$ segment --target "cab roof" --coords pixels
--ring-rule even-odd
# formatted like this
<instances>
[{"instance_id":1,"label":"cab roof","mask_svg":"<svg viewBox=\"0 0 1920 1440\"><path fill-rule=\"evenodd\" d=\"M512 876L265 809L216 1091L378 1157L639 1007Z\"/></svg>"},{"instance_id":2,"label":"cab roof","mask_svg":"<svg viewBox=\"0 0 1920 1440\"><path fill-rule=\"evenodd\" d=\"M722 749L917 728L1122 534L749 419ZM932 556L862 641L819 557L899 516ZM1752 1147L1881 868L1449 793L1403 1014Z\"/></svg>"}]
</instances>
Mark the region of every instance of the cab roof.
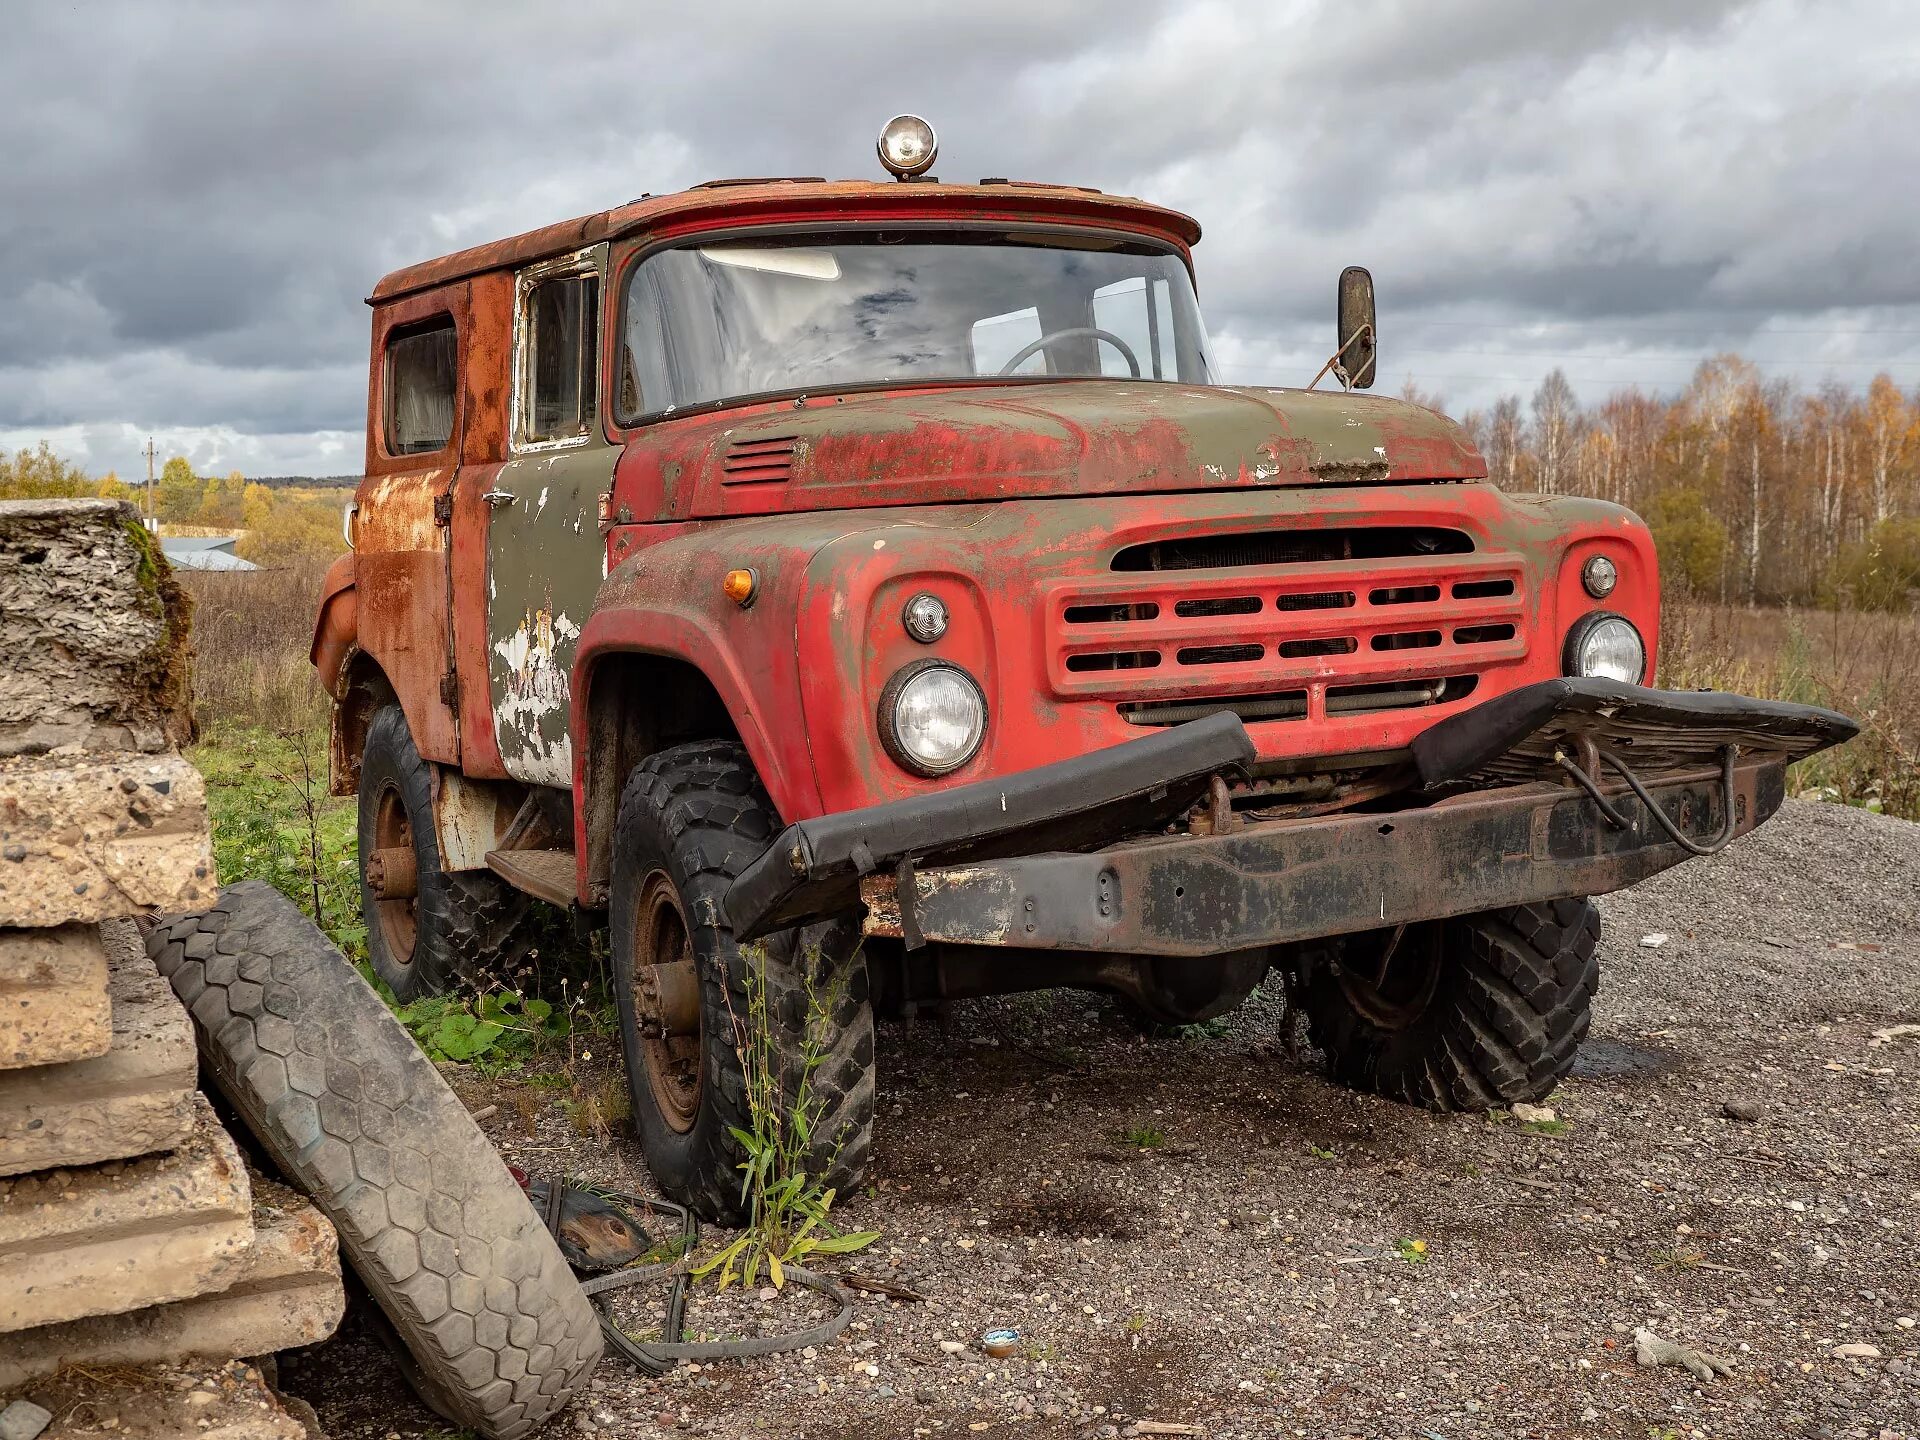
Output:
<instances>
[{"instance_id":1,"label":"cab roof","mask_svg":"<svg viewBox=\"0 0 1920 1440\"><path fill-rule=\"evenodd\" d=\"M1079 187L992 179L975 184L777 178L714 181L673 194L650 195L598 213L554 224L393 271L377 284L367 302L372 305L488 271L518 267L645 230L663 238L735 224L840 221L946 221L1074 223L1124 230L1169 242L1185 252L1200 238L1200 225L1186 214L1138 200Z\"/></svg>"}]
</instances>

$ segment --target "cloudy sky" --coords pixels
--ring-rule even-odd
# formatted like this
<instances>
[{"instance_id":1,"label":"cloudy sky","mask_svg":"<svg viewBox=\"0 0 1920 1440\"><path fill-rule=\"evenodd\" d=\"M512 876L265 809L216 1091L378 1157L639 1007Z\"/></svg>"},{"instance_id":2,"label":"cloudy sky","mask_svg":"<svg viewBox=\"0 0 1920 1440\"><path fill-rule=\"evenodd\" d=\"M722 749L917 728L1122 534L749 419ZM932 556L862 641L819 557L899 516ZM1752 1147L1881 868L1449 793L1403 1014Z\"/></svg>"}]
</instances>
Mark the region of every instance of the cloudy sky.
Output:
<instances>
[{"instance_id":1,"label":"cloudy sky","mask_svg":"<svg viewBox=\"0 0 1920 1440\"><path fill-rule=\"evenodd\" d=\"M1771 375L1861 385L1884 367L1908 390L1920 385L1920 12L1910 0L1607 0L1603 4L1510 0L1012 0L503 4L250 0L14 0L0 55L0 449L47 440L94 469L136 473L146 435L204 467L264 474L357 472L361 458L368 315L360 299L388 268L631 198L729 174L876 175L872 137L889 113L915 108L940 128L943 177L994 175L1079 182L1168 202L1199 217L1201 298L1230 381L1303 384L1329 347L1334 276L1344 263L1369 264L1380 288L1385 386L1412 378L1456 411L1532 387L1557 364L1590 402L1620 383L1677 389L1702 353L1739 348Z\"/></svg>"}]
</instances>

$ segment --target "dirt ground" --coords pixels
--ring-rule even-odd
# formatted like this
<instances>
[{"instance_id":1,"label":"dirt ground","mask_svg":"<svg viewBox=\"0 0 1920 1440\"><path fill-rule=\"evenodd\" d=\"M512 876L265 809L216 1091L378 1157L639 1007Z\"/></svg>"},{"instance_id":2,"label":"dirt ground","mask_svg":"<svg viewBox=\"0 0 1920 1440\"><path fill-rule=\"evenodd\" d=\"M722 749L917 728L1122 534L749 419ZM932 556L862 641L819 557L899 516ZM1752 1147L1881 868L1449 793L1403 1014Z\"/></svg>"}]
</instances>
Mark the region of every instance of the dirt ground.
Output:
<instances>
[{"instance_id":1,"label":"dirt ground","mask_svg":"<svg viewBox=\"0 0 1920 1440\"><path fill-rule=\"evenodd\" d=\"M968 1004L941 1026L882 1027L873 1191L845 1203L844 1221L884 1235L848 1268L912 1285L925 1303L864 1298L848 1331L820 1351L643 1377L609 1358L586 1399L549 1433L782 1437L1087 1436L1175 1433L1227 1437L1794 1436L1904 1437L1920 1434L1920 1030L1920 932L1920 827L1834 806L1792 803L1772 824L1722 857L1685 866L1605 904L1604 970L1595 1026L1576 1073L1553 1098L1554 1124L1423 1113L1332 1087L1273 999L1255 998L1219 1034L1139 1036L1105 999L1064 992ZM353 1323L330 1344L281 1362L283 1384L312 1403L335 1440L433 1435L442 1427L407 1394L392 1361ZM505 1083L489 1130L517 1163L644 1189L644 1170L632 1141L583 1139L545 1098L530 1101ZM1636 1364L1635 1328L1726 1358L1732 1373L1706 1384L1684 1369ZM999 1324L1022 1332L1015 1358L990 1360L972 1342ZM767 1326L812 1318L802 1300L780 1301Z\"/></svg>"}]
</instances>

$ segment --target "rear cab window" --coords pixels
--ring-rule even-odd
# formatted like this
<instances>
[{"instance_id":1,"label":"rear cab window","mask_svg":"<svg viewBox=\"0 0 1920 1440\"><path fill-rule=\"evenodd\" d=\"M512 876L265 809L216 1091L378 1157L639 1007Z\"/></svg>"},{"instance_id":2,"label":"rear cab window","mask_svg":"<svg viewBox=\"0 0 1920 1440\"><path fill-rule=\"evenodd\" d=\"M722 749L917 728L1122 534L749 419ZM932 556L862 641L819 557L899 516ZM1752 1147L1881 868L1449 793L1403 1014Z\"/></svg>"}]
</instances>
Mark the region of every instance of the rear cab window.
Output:
<instances>
[{"instance_id":1,"label":"rear cab window","mask_svg":"<svg viewBox=\"0 0 1920 1440\"><path fill-rule=\"evenodd\" d=\"M418 323L396 328L387 337L385 355L385 436L387 453L393 456L432 454L445 449L452 437L456 412L458 339L453 316L444 314Z\"/></svg>"}]
</instances>

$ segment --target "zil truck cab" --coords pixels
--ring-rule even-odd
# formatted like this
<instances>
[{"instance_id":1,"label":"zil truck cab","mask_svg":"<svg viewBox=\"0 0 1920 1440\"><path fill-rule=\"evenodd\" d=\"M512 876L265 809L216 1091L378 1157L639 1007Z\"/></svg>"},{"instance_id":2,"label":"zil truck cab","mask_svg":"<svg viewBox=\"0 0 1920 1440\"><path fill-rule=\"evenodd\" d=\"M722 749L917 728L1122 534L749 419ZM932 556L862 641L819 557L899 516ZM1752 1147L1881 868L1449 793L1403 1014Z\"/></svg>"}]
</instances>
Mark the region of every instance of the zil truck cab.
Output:
<instances>
[{"instance_id":1,"label":"zil truck cab","mask_svg":"<svg viewBox=\"0 0 1920 1440\"><path fill-rule=\"evenodd\" d=\"M1725 845L1779 807L1789 761L1854 733L1846 717L1810 708L1654 689L1659 587L1651 535L1628 510L1589 499L1502 494L1466 433L1430 409L1362 394L1378 364L1371 278L1341 276L1327 389L1226 385L1198 306L1190 217L1073 185L935 181L933 130L910 115L889 123L878 146L890 181L719 180L398 270L373 289L365 474L347 518L353 550L327 576L312 654L332 701L335 788L355 794L371 962L401 997L442 989L511 957L537 901L608 929L637 1131L664 1191L717 1219L739 1215L743 1016L757 984L787 1085L809 1069L817 1167L839 1185L858 1177L872 1143L874 1011L1064 984L1112 991L1148 1019L1179 1024L1222 1014L1271 973L1289 989L1337 1080L1427 1107L1485 1108L1541 1099L1573 1063L1598 981L1596 896Z\"/></svg>"}]
</instances>

